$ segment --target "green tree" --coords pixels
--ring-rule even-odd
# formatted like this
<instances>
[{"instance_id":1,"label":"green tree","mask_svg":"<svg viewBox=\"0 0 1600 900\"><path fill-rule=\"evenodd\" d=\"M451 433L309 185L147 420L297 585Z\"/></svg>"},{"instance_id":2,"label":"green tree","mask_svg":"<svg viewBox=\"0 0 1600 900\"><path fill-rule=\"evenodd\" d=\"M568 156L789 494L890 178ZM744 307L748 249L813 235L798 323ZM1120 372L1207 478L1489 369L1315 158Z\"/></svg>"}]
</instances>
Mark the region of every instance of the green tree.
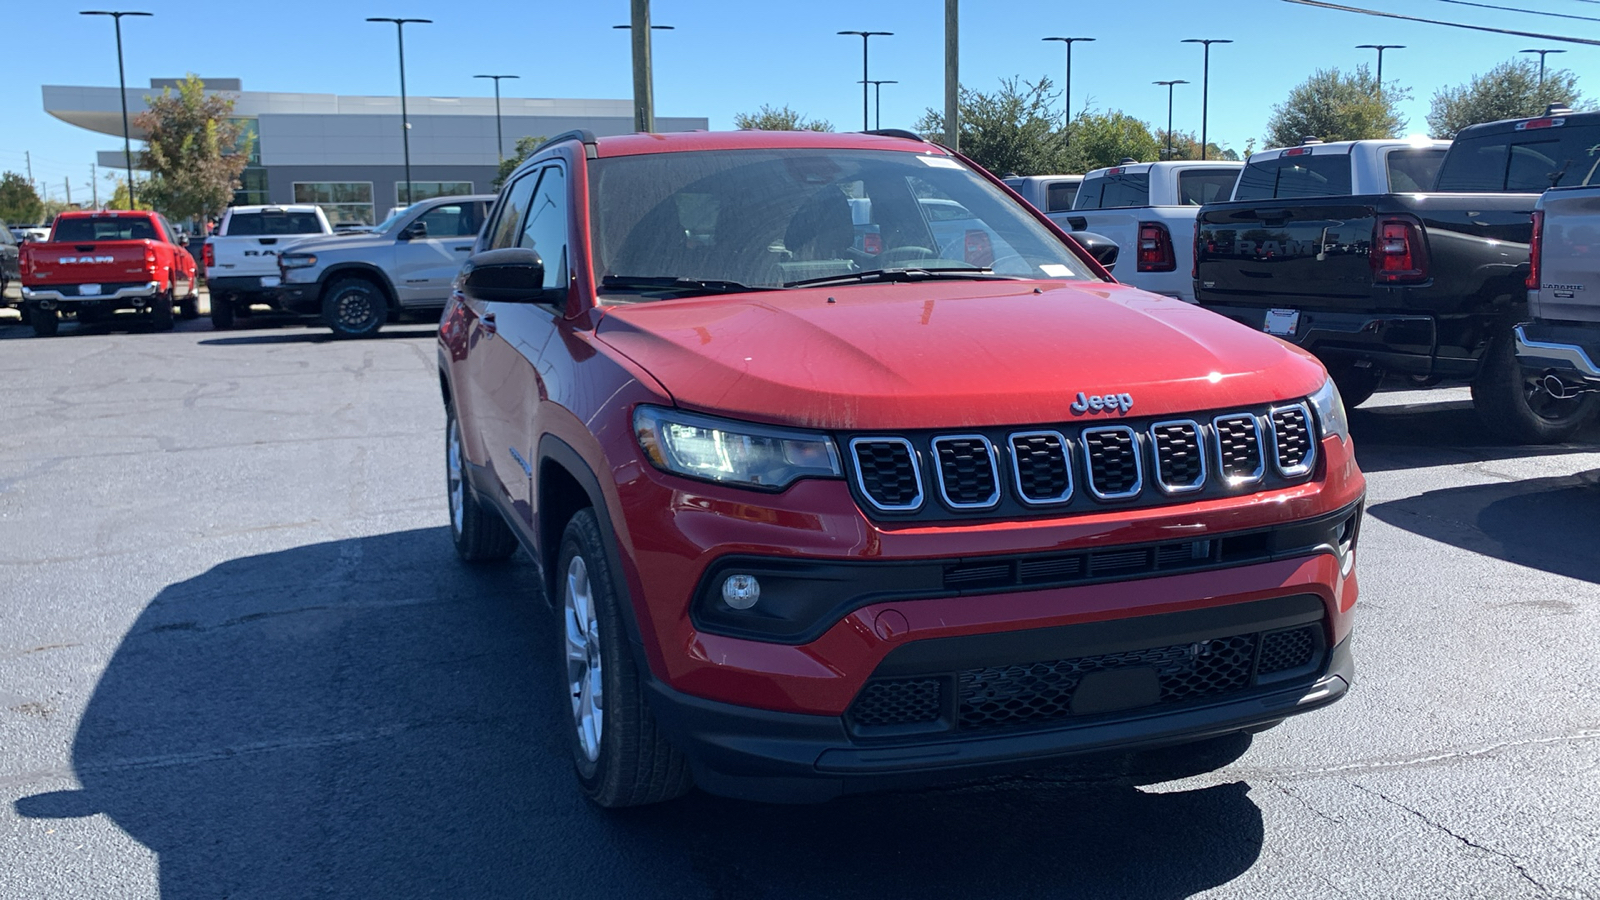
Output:
<instances>
[{"instance_id":1,"label":"green tree","mask_svg":"<svg viewBox=\"0 0 1600 900\"><path fill-rule=\"evenodd\" d=\"M756 113L741 113L734 116L735 127L742 130L781 131L802 131L831 132L835 129L830 121L822 119L806 119L802 114L786 105L780 108L763 104Z\"/></svg>"},{"instance_id":2,"label":"green tree","mask_svg":"<svg viewBox=\"0 0 1600 900\"><path fill-rule=\"evenodd\" d=\"M126 179L113 179L114 185L111 198L106 208L114 210L123 209L128 209L128 193ZM138 201L133 205L135 209L148 210L153 209L144 185L140 184L138 195Z\"/></svg>"},{"instance_id":3,"label":"green tree","mask_svg":"<svg viewBox=\"0 0 1600 900\"><path fill-rule=\"evenodd\" d=\"M502 159L499 164L496 177L491 185L498 190L521 163L534 153L548 139L543 136L524 136L517 139L512 156Z\"/></svg>"},{"instance_id":4,"label":"green tree","mask_svg":"<svg viewBox=\"0 0 1600 900\"><path fill-rule=\"evenodd\" d=\"M245 128L231 120L233 101L216 95L206 96L203 82L191 72L175 93L169 86L157 97L146 97L147 109L134 118L134 124L146 133L146 148L138 154L136 163L152 175L139 189L139 196L173 218L209 217L227 208L240 184L239 177L248 162L253 140Z\"/></svg>"},{"instance_id":5,"label":"green tree","mask_svg":"<svg viewBox=\"0 0 1600 900\"><path fill-rule=\"evenodd\" d=\"M1072 123L1070 145L1064 172L1079 173L1102 167L1116 165L1126 157L1140 162L1157 160L1165 145L1159 141L1146 123L1118 110L1108 110L1104 112L1080 114Z\"/></svg>"},{"instance_id":6,"label":"green tree","mask_svg":"<svg viewBox=\"0 0 1600 900\"><path fill-rule=\"evenodd\" d=\"M1197 160L1201 159L1199 139L1193 131L1186 132L1174 129L1172 136L1173 153L1170 158L1174 160ZM1208 142L1206 158L1211 161L1231 158L1226 154L1233 153L1231 159L1238 160L1238 154L1230 150L1225 150L1215 142ZM1154 134L1162 157L1166 159L1167 135L1165 129L1157 129Z\"/></svg>"},{"instance_id":7,"label":"green tree","mask_svg":"<svg viewBox=\"0 0 1600 900\"><path fill-rule=\"evenodd\" d=\"M1432 99L1427 120L1432 136L1451 140L1465 127L1480 123L1539 115L1553 102L1576 108L1584 102L1577 88L1577 78L1570 70L1546 70L1542 90L1539 84L1537 63L1530 59L1515 59L1500 64L1485 74L1473 77L1469 83L1437 91Z\"/></svg>"},{"instance_id":8,"label":"green tree","mask_svg":"<svg viewBox=\"0 0 1600 900\"><path fill-rule=\"evenodd\" d=\"M9 224L32 224L42 220L43 203L31 183L24 177L17 173L8 171L0 175L0 219Z\"/></svg>"},{"instance_id":9,"label":"green tree","mask_svg":"<svg viewBox=\"0 0 1600 900\"><path fill-rule=\"evenodd\" d=\"M1304 82L1292 89L1285 102L1274 107L1264 140L1268 147L1298 146L1307 137L1315 137L1327 142L1400 137L1406 129L1407 120L1398 113L1398 104L1409 97L1410 89L1390 87L1380 92L1368 66L1362 65L1347 75L1336 68L1316 71Z\"/></svg>"},{"instance_id":10,"label":"green tree","mask_svg":"<svg viewBox=\"0 0 1600 900\"><path fill-rule=\"evenodd\" d=\"M1030 83L1015 77L1001 80L1001 88L991 94L961 87L958 100L960 149L967 156L993 173L1025 175L1056 174L1074 171L1068 151L1067 133L1060 114L1051 109L1053 84L1047 76ZM945 129L942 111L929 108L914 127L929 140L942 140Z\"/></svg>"}]
</instances>

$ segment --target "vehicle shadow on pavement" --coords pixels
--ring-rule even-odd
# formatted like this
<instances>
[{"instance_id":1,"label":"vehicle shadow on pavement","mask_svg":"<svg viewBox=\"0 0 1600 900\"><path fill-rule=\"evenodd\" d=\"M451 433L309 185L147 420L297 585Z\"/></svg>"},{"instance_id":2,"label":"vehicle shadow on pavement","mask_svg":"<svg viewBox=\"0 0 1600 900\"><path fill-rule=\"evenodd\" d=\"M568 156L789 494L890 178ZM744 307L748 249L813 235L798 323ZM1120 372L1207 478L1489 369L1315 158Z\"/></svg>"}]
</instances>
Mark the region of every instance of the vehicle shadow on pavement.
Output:
<instances>
[{"instance_id":1,"label":"vehicle shadow on pavement","mask_svg":"<svg viewBox=\"0 0 1600 900\"><path fill-rule=\"evenodd\" d=\"M1600 469L1570 475L1448 488L1374 505L1367 512L1381 521L1437 541L1513 563L1600 584L1600 559L1593 550L1600 541L1600 521L1595 514L1600 505ZM1574 607L1566 601L1554 598L1535 602L1555 611L1566 611Z\"/></svg>"},{"instance_id":2,"label":"vehicle shadow on pavement","mask_svg":"<svg viewBox=\"0 0 1600 900\"><path fill-rule=\"evenodd\" d=\"M203 346L228 346L309 343L324 343L336 340L331 331L320 330L314 331L252 335L205 339L197 343ZM361 340L390 340L424 338L437 338L438 326L420 326L401 329L388 329Z\"/></svg>"},{"instance_id":3,"label":"vehicle shadow on pavement","mask_svg":"<svg viewBox=\"0 0 1600 900\"><path fill-rule=\"evenodd\" d=\"M1254 864L1264 840L1262 815L1242 782L1160 793L1138 787L1217 768L1243 754L1250 740L1240 736L1174 750L1117 757L942 789L854 797L812 807L778 807L724 800L698 793L657 807L606 813L580 798L565 754L570 716L557 684L557 623L536 588L535 566L520 555L505 565L470 568L457 562L445 527L326 542L232 560L160 591L125 634L82 715L71 755L81 789L41 793L15 802L20 816L44 819L103 815L158 855L162 896L537 897L1181 897L1232 880Z\"/></svg>"},{"instance_id":4,"label":"vehicle shadow on pavement","mask_svg":"<svg viewBox=\"0 0 1600 900\"><path fill-rule=\"evenodd\" d=\"M1364 473L1372 473L1496 460L1561 455L1578 452L1592 452L1600 441L1600 422L1585 428L1572 443L1534 446L1501 443L1488 432L1470 401L1442 399L1435 402L1357 408L1348 412L1358 463Z\"/></svg>"}]
</instances>

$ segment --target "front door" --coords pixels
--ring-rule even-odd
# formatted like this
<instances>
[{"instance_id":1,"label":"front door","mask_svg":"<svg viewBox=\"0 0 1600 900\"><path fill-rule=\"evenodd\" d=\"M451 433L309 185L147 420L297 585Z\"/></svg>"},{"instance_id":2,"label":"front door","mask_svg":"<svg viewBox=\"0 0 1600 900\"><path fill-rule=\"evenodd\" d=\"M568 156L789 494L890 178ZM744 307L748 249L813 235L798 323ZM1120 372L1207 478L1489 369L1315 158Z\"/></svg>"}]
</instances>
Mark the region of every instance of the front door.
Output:
<instances>
[{"instance_id":1,"label":"front door","mask_svg":"<svg viewBox=\"0 0 1600 900\"><path fill-rule=\"evenodd\" d=\"M449 296L454 277L470 253L484 215L485 202L464 200L434 206L424 212L401 230L396 246L394 280L398 300L402 307L442 306Z\"/></svg>"}]
</instances>

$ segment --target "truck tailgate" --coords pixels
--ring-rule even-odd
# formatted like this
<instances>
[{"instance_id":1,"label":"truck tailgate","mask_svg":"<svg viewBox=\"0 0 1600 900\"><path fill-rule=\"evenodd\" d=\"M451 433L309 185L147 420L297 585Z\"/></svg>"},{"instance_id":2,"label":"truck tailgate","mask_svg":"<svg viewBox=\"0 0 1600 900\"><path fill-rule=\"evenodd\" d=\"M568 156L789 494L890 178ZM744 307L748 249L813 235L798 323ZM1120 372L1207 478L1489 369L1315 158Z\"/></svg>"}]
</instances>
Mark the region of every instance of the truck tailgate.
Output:
<instances>
[{"instance_id":1,"label":"truck tailgate","mask_svg":"<svg viewBox=\"0 0 1600 900\"><path fill-rule=\"evenodd\" d=\"M1199 216L1196 237L1196 281L1209 298L1228 304L1270 307L1292 298L1297 305L1310 300L1328 309L1370 307L1374 280L1369 258L1377 215L1372 205L1356 202L1357 198L1338 198L1337 202L1313 205L1302 203L1287 208L1281 201L1204 208Z\"/></svg>"},{"instance_id":2,"label":"truck tailgate","mask_svg":"<svg viewBox=\"0 0 1600 900\"><path fill-rule=\"evenodd\" d=\"M151 281L154 264L147 260L154 257L154 242L143 240L123 240L76 243L50 242L26 245L27 265L22 273L24 284L31 286L65 284L110 284Z\"/></svg>"},{"instance_id":3,"label":"truck tailgate","mask_svg":"<svg viewBox=\"0 0 1600 900\"><path fill-rule=\"evenodd\" d=\"M279 274L277 263L278 254L289 244L307 237L315 237L319 234L286 236L214 236L207 241L212 248L214 264L207 269L207 277L262 276L275 276Z\"/></svg>"},{"instance_id":4,"label":"truck tailgate","mask_svg":"<svg viewBox=\"0 0 1600 900\"><path fill-rule=\"evenodd\" d=\"M1592 323L1600 322L1600 190L1562 189L1548 191L1539 203L1545 220L1540 259L1540 290L1530 294L1530 312L1534 318L1550 321Z\"/></svg>"}]
</instances>

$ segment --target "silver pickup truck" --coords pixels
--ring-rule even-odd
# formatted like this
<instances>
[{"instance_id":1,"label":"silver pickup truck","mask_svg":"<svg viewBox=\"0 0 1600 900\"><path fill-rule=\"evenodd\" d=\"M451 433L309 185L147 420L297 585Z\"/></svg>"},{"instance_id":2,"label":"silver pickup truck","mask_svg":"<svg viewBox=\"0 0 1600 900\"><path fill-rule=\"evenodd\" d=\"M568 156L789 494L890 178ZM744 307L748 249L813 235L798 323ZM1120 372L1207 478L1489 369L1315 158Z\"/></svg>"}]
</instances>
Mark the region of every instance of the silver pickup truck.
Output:
<instances>
[{"instance_id":1,"label":"silver pickup truck","mask_svg":"<svg viewBox=\"0 0 1600 900\"><path fill-rule=\"evenodd\" d=\"M1600 283L1600 170L1600 164L1591 159L1587 176L1579 186L1552 189L1543 193L1535 207L1530 271L1527 280L1530 321L1516 328L1516 354L1529 390L1544 405L1554 407L1588 400L1600 390Z\"/></svg>"}]
</instances>

